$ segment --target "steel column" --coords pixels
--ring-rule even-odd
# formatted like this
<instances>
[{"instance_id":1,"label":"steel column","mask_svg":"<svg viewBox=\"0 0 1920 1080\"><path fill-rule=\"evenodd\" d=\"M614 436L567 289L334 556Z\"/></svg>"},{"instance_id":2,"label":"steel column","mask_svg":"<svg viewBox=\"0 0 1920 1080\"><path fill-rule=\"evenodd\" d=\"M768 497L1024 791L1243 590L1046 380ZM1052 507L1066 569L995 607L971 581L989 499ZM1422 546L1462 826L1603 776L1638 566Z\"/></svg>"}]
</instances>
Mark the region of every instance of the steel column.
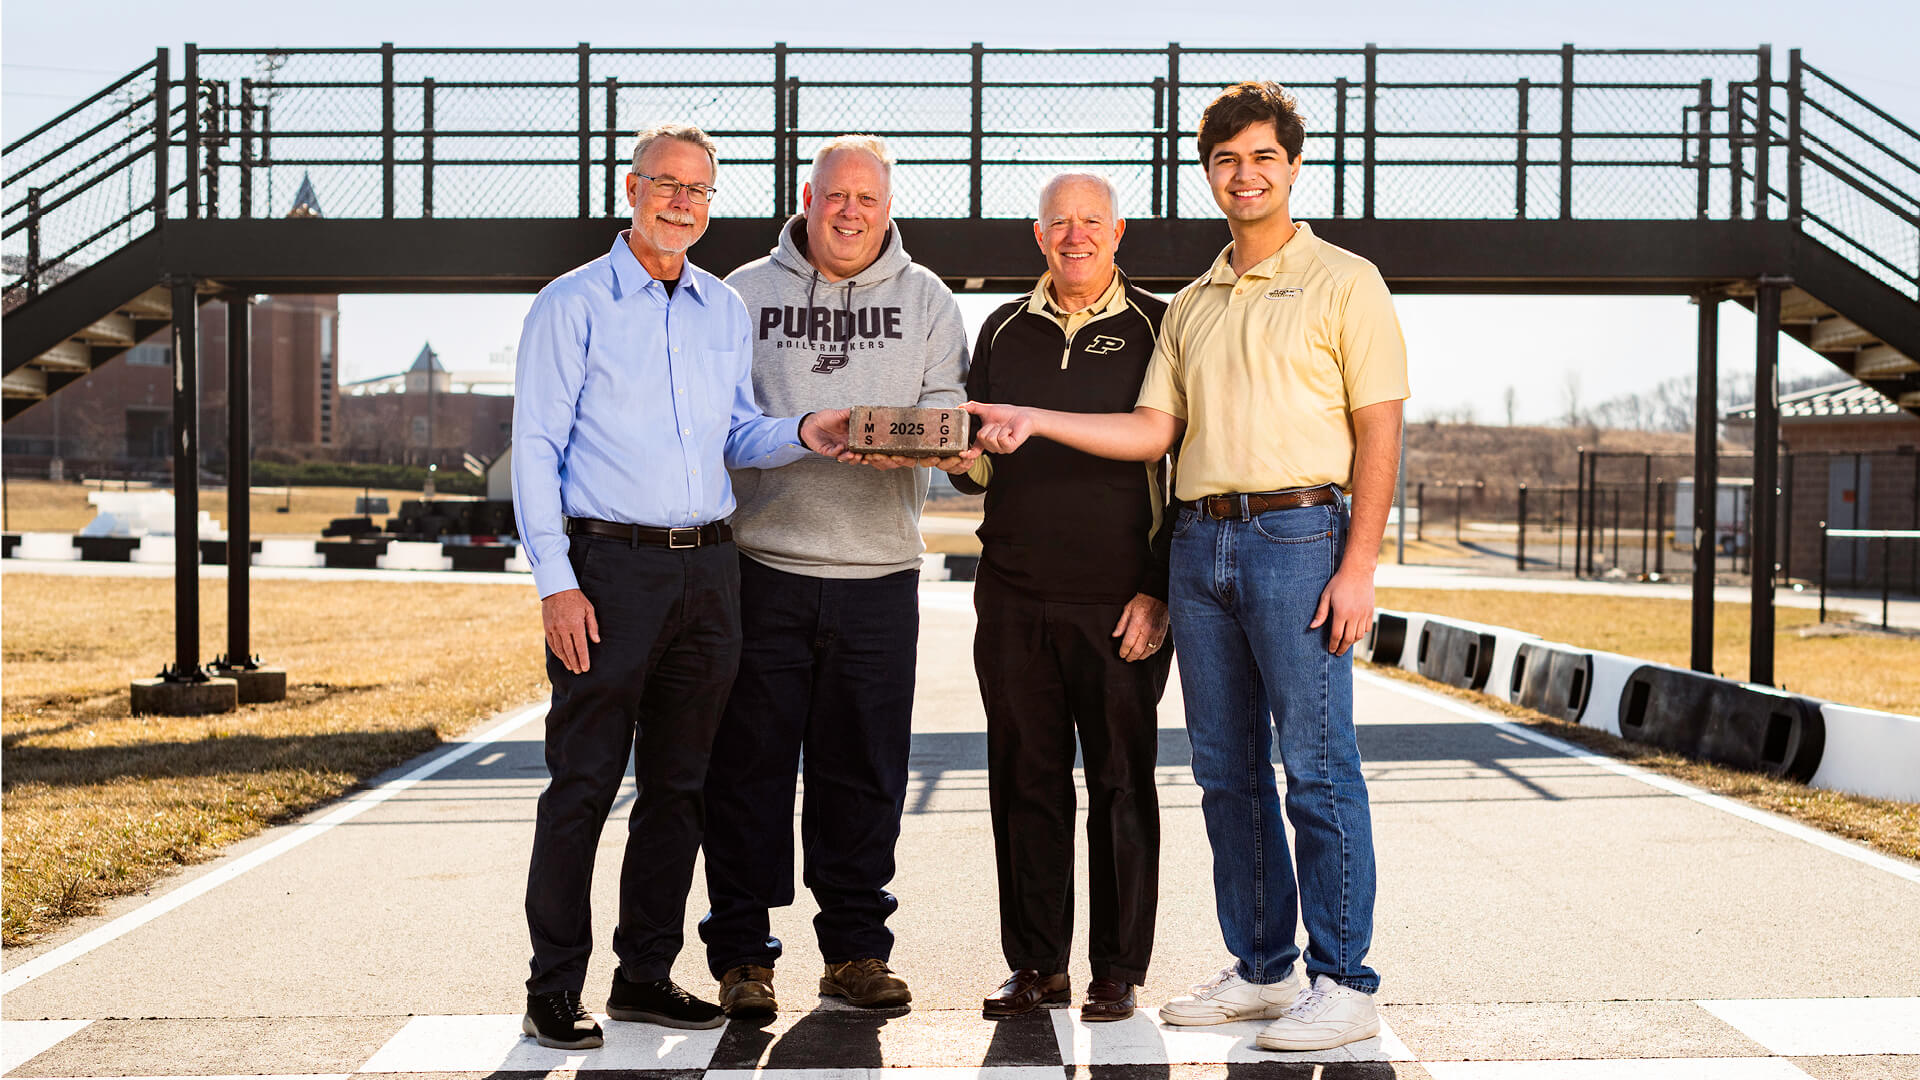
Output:
<instances>
[{"instance_id":1,"label":"steel column","mask_svg":"<svg viewBox=\"0 0 1920 1080\"><path fill-rule=\"evenodd\" d=\"M1175 42L1168 45L1167 54L1165 135L1167 148L1166 163L1166 207L1164 217L1176 220L1180 215L1178 172L1180 160L1179 147L1181 132L1178 107L1180 83L1180 45Z\"/></svg>"},{"instance_id":2,"label":"steel column","mask_svg":"<svg viewBox=\"0 0 1920 1080\"><path fill-rule=\"evenodd\" d=\"M1799 226L1803 216L1802 199L1802 130L1803 68L1800 48L1790 49L1787 164L1788 174L1787 212L1789 221Z\"/></svg>"},{"instance_id":3,"label":"steel column","mask_svg":"<svg viewBox=\"0 0 1920 1080\"><path fill-rule=\"evenodd\" d=\"M199 682L208 677L199 665L198 514L199 416L197 289L192 278L176 278L171 281L171 316L174 380L172 406L174 491L176 648L174 664L161 675L170 681Z\"/></svg>"},{"instance_id":4,"label":"steel column","mask_svg":"<svg viewBox=\"0 0 1920 1080\"><path fill-rule=\"evenodd\" d=\"M186 210L188 219L197 219L201 213L201 195L199 185L199 171L200 167L198 57L196 43L187 43L184 48L183 95L184 117L184 157L186 192Z\"/></svg>"},{"instance_id":5,"label":"steel column","mask_svg":"<svg viewBox=\"0 0 1920 1080\"><path fill-rule=\"evenodd\" d=\"M1717 412L1718 309L1720 294L1707 290L1696 298L1699 307L1695 390L1696 396L1692 528L1693 550L1693 577L1691 591L1690 667L1697 672L1712 673L1713 659L1715 551L1718 473L1717 444L1718 417Z\"/></svg>"},{"instance_id":6,"label":"steel column","mask_svg":"<svg viewBox=\"0 0 1920 1080\"><path fill-rule=\"evenodd\" d=\"M1347 99L1349 95L1349 81L1343 76L1335 80L1335 129L1333 166L1335 177L1334 186L1333 217L1338 218L1345 217L1347 114Z\"/></svg>"},{"instance_id":7,"label":"steel column","mask_svg":"<svg viewBox=\"0 0 1920 1080\"><path fill-rule=\"evenodd\" d=\"M1525 553L1527 518L1527 499L1528 489L1525 483L1518 485L1518 521L1516 555L1516 570L1524 572L1526 568L1526 558Z\"/></svg>"},{"instance_id":8,"label":"steel column","mask_svg":"<svg viewBox=\"0 0 1920 1080\"><path fill-rule=\"evenodd\" d=\"M167 218L169 203L170 125L170 102L171 98L169 52L165 47L156 51L154 160L155 190L153 204L154 230L161 230Z\"/></svg>"},{"instance_id":9,"label":"steel column","mask_svg":"<svg viewBox=\"0 0 1920 1080\"><path fill-rule=\"evenodd\" d=\"M772 153L773 185L772 217L776 220L783 220L785 208L788 204L787 187L792 181L792 170L787 167L787 159L783 151L786 145L789 122L787 114L787 44L782 40L773 45L773 149ZM610 111L609 129L613 126Z\"/></svg>"},{"instance_id":10,"label":"steel column","mask_svg":"<svg viewBox=\"0 0 1920 1080\"><path fill-rule=\"evenodd\" d=\"M1778 417L1778 362L1781 296L1785 283L1783 279L1762 277L1756 295L1756 344L1753 493L1750 508L1750 535L1751 623L1749 681L1769 685L1774 684L1774 581L1776 554L1779 422Z\"/></svg>"},{"instance_id":11,"label":"steel column","mask_svg":"<svg viewBox=\"0 0 1920 1080\"><path fill-rule=\"evenodd\" d=\"M1364 72L1365 82L1363 106L1364 137L1363 142L1363 217L1370 220L1375 217L1376 203L1375 195L1376 185L1375 179L1377 156L1377 114L1376 109L1378 85L1377 72L1378 46L1369 42L1364 49Z\"/></svg>"},{"instance_id":12,"label":"steel column","mask_svg":"<svg viewBox=\"0 0 1920 1080\"><path fill-rule=\"evenodd\" d=\"M392 220L395 216L395 159L396 145L395 110L395 50L391 41L381 45L382 69L382 125L381 129L382 147L382 219Z\"/></svg>"},{"instance_id":13,"label":"steel column","mask_svg":"<svg viewBox=\"0 0 1920 1080\"><path fill-rule=\"evenodd\" d=\"M227 311L228 507L227 588L228 638L227 653L217 664L227 668L255 668L250 648L250 578L251 544L250 502L251 404L250 384L252 296L231 292L225 296Z\"/></svg>"},{"instance_id":14,"label":"steel column","mask_svg":"<svg viewBox=\"0 0 1920 1080\"><path fill-rule=\"evenodd\" d=\"M1561 47L1562 77L1560 91L1560 120L1559 217L1564 221L1572 218L1574 91L1575 50L1573 44L1567 43Z\"/></svg>"},{"instance_id":15,"label":"steel column","mask_svg":"<svg viewBox=\"0 0 1920 1080\"><path fill-rule=\"evenodd\" d=\"M577 111L578 171L578 218L584 220L591 216L592 140L591 103L591 48L588 43L582 42L577 44Z\"/></svg>"},{"instance_id":16,"label":"steel column","mask_svg":"<svg viewBox=\"0 0 1920 1080\"><path fill-rule=\"evenodd\" d=\"M1758 52L1758 69L1755 87L1756 109L1754 193L1753 220L1762 221L1770 219L1770 175L1772 106L1771 45L1760 45Z\"/></svg>"},{"instance_id":17,"label":"steel column","mask_svg":"<svg viewBox=\"0 0 1920 1080\"><path fill-rule=\"evenodd\" d=\"M1587 450L1579 447L1576 470L1575 507L1575 549L1573 562L1575 579L1583 577L1585 573L1585 565L1582 559L1585 523L1585 495Z\"/></svg>"},{"instance_id":18,"label":"steel column","mask_svg":"<svg viewBox=\"0 0 1920 1080\"><path fill-rule=\"evenodd\" d=\"M983 194L983 172L984 48L981 42L973 42L971 48L971 86L970 177L969 217L975 219L982 218Z\"/></svg>"}]
</instances>

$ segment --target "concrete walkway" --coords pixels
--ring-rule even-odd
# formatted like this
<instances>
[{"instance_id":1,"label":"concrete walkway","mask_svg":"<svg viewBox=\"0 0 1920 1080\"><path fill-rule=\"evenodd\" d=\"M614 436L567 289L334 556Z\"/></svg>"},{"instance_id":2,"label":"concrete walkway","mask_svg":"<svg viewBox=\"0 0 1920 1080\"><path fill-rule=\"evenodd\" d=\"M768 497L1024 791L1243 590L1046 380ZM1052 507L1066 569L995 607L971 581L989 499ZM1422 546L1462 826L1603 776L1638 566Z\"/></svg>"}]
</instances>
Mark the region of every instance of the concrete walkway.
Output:
<instances>
[{"instance_id":1,"label":"concrete walkway","mask_svg":"<svg viewBox=\"0 0 1920 1080\"><path fill-rule=\"evenodd\" d=\"M690 1033L611 1023L606 1050L572 1056L535 1047L517 1035L527 948L520 905L535 799L544 782L538 705L503 718L470 741L395 770L353 799L256 838L36 947L7 950L0 979L4 1076L537 1075L554 1069L635 1070L664 1077L748 1070L800 1080L854 1077L1058 1080L1064 1063L1115 1076L1542 1078L1546 1077L1920 1077L1920 869L1558 744L1473 707L1367 674L1356 688L1378 840L1381 890L1372 962L1383 972L1384 1037L1318 1057L1256 1050L1257 1023L1199 1030L1159 1027L1148 1012L1127 1023L1086 1027L1065 1010L995 1025L978 1019L978 1002L1004 975L996 932L983 721L969 660L972 619L967 585L926 585L911 787L900 852L894 964L914 985L913 1011L878 1016L823 1004L811 990L819 966L808 898L775 915L775 932L789 944L778 982L786 1010L773 1026ZM1158 1004L1224 962L1211 904L1210 864L1175 685L1161 711L1162 893L1154 970L1142 1002ZM617 810L600 847L597 938L608 940L623 822ZM700 993L713 991L691 925L705 905L697 886L677 977ZM589 1003L597 1008L612 969L603 947L589 973ZM1083 896L1074 977L1085 980Z\"/></svg>"}]
</instances>

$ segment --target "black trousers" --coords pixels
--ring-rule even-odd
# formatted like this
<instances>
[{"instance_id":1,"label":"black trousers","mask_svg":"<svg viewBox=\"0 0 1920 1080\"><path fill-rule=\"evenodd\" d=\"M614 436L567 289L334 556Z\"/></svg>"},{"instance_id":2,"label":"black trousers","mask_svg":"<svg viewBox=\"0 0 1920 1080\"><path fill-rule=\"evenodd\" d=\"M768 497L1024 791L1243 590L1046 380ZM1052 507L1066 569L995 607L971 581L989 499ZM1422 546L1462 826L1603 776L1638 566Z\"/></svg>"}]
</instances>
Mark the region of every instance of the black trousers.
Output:
<instances>
[{"instance_id":1,"label":"black trousers","mask_svg":"<svg viewBox=\"0 0 1920 1080\"><path fill-rule=\"evenodd\" d=\"M568 553L583 592L594 607L601 640L589 646L589 670L575 676L548 650L547 667L554 694L546 722L545 755L551 780L539 800L525 904L533 948L529 993L582 989L592 942L590 892L596 847L631 758L637 785L620 877L619 914L612 944L625 977L639 982L666 978L682 945L685 904L703 828L702 791L713 741L741 652L737 549L730 543L683 550L631 546L620 540L575 535Z\"/></svg>"},{"instance_id":2,"label":"black trousers","mask_svg":"<svg viewBox=\"0 0 1920 1080\"><path fill-rule=\"evenodd\" d=\"M1157 705L1168 678L1170 647L1131 664L1118 658L1119 640L1111 636L1125 605L1117 603L1064 603L1042 600L1007 584L984 565L976 585L975 665L988 721L989 789L998 878L1002 947L1010 970L1066 971L1072 939L1075 797L1073 773L1077 729L1088 791L1090 958L1093 976L1144 984L1152 947L1158 892L1159 821L1156 786Z\"/></svg>"},{"instance_id":3,"label":"black trousers","mask_svg":"<svg viewBox=\"0 0 1920 1080\"><path fill-rule=\"evenodd\" d=\"M906 791L918 634L918 571L911 570L874 579L817 578L785 572L741 557L744 642L739 674L729 699L707 782L706 872L711 909L698 928L715 978L743 963L773 967L784 947L770 932L769 909L794 902L793 811L803 750L805 786L801 825L805 882L820 907L813 924L823 958L829 963L890 956L894 936L885 924L899 903L886 887L895 874L895 853Z\"/></svg>"}]
</instances>

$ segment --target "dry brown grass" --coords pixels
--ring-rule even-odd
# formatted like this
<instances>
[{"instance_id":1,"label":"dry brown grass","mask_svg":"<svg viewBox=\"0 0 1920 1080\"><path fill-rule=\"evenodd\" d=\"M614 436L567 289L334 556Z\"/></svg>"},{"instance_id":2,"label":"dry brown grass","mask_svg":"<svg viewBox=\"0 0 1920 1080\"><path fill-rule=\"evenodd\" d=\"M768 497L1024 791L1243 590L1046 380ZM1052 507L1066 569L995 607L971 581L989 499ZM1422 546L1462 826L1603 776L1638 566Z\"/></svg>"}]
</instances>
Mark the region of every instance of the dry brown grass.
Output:
<instances>
[{"instance_id":1,"label":"dry brown grass","mask_svg":"<svg viewBox=\"0 0 1920 1080\"><path fill-rule=\"evenodd\" d=\"M1673 599L1463 590L1380 589L1376 600L1381 607L1443 615L1531 632L1552 640L1681 667L1690 663L1690 609L1688 601ZM1837 702L1907 714L1920 714L1920 636L1883 632L1855 625L1820 627L1812 610L1776 607L1775 672L1777 684L1788 690ZM1723 604L1716 607L1714 657L1718 674L1744 680L1748 674L1749 610L1745 605Z\"/></svg>"},{"instance_id":2,"label":"dry brown grass","mask_svg":"<svg viewBox=\"0 0 1920 1080\"><path fill-rule=\"evenodd\" d=\"M254 649L289 674L289 700L209 718L130 717L129 680L153 675L172 654L171 580L80 578L11 573L5 577L3 717L5 837L0 852L0 941L17 945L92 907L98 898L136 891L173 867L207 858L221 846L337 796L367 778L502 710L537 698L545 688L538 601L531 588L410 583L260 581L253 584ZM211 656L224 649L224 581L202 582L203 650Z\"/></svg>"},{"instance_id":3,"label":"dry brown grass","mask_svg":"<svg viewBox=\"0 0 1920 1080\"><path fill-rule=\"evenodd\" d=\"M1368 670L1483 706L1551 736L1689 783L1706 791L1733 798L1898 857L1920 862L1920 804L1873 798L1809 787L1795 782L1691 760L1591 728L1553 718L1491 696L1438 683L1400 668L1366 664Z\"/></svg>"},{"instance_id":4,"label":"dry brown grass","mask_svg":"<svg viewBox=\"0 0 1920 1080\"><path fill-rule=\"evenodd\" d=\"M249 502L254 537L290 536L318 537L333 518L354 516L355 500L365 492L361 488L295 486L289 501L287 488L253 488ZM98 485L10 479L6 482L6 531L77 532L96 516L95 508L87 502L87 494L101 489ZM227 494L223 487L201 491L200 506L224 527L228 524ZM421 498L419 490L374 489L368 495L389 498L389 515L375 515L376 524L383 525L386 516L397 516L402 500ZM147 484L132 484L131 491L171 489ZM119 483L108 483L105 490L121 491ZM465 497L441 496L448 501Z\"/></svg>"}]
</instances>

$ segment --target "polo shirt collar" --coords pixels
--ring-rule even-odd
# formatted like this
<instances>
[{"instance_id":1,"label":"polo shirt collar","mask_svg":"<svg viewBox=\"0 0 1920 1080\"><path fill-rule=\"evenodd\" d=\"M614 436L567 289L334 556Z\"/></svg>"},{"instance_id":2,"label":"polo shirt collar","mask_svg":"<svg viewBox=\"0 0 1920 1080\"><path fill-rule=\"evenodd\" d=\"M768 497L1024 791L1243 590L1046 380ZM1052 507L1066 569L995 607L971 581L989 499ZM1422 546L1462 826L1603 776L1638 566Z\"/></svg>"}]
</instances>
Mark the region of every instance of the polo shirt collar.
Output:
<instances>
[{"instance_id":1,"label":"polo shirt collar","mask_svg":"<svg viewBox=\"0 0 1920 1080\"><path fill-rule=\"evenodd\" d=\"M610 259L616 281L618 297L622 299L637 295L648 289L659 290L663 303L668 299L663 286L639 263L629 246L628 239L630 230L622 230L617 234L610 251ZM675 291L684 290L701 304L705 305L705 286L700 282L704 274L689 260L683 260L683 267Z\"/></svg>"},{"instance_id":2,"label":"polo shirt collar","mask_svg":"<svg viewBox=\"0 0 1920 1080\"><path fill-rule=\"evenodd\" d=\"M1049 270L1043 274L1029 298L1027 311L1056 322L1072 313L1059 310L1050 292L1051 274ZM1098 300L1081 311L1093 315L1104 315L1123 305L1127 281L1125 274L1116 267L1114 275L1107 289Z\"/></svg>"},{"instance_id":3,"label":"polo shirt collar","mask_svg":"<svg viewBox=\"0 0 1920 1080\"><path fill-rule=\"evenodd\" d=\"M1296 234L1274 254L1251 267L1244 277L1270 278L1279 273L1300 269L1302 262L1312 257L1320 241L1306 221L1296 221ZM1234 285L1241 277L1232 271L1232 244L1230 243L1216 258L1209 274L1209 283L1214 284Z\"/></svg>"}]
</instances>

